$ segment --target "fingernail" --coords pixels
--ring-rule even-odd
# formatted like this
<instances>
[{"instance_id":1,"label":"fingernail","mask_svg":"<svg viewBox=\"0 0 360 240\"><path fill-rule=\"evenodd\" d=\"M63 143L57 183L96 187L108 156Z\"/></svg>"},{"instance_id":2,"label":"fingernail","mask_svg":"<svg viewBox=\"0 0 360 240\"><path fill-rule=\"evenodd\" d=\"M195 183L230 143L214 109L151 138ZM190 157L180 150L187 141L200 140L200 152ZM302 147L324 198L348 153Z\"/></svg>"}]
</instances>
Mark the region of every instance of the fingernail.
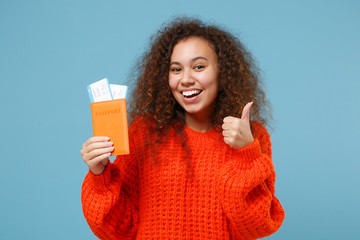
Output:
<instances>
[{"instance_id":1,"label":"fingernail","mask_svg":"<svg viewBox=\"0 0 360 240\"><path fill-rule=\"evenodd\" d=\"M108 142L108 146L113 146L113 142Z\"/></svg>"}]
</instances>

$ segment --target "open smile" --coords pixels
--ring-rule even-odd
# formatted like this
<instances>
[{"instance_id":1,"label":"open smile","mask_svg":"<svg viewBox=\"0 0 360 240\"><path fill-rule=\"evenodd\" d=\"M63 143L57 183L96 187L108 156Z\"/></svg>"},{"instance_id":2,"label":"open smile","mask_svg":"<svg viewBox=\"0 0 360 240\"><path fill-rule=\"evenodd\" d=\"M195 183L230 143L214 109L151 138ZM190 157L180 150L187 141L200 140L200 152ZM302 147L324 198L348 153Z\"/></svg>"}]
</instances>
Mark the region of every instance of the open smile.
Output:
<instances>
[{"instance_id":1,"label":"open smile","mask_svg":"<svg viewBox=\"0 0 360 240\"><path fill-rule=\"evenodd\" d=\"M203 91L201 90L190 90L188 91L181 91L181 94L186 98L190 98L194 97L198 95Z\"/></svg>"}]
</instances>

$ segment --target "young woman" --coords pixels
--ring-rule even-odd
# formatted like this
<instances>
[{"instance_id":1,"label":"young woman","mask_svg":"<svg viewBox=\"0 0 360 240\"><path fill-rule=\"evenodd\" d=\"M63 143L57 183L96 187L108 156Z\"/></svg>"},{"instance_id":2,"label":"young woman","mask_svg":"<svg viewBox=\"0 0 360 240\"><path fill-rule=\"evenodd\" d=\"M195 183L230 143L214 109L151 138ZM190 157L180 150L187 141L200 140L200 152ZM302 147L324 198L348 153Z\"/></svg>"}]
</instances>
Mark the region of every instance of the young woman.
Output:
<instances>
[{"instance_id":1,"label":"young woman","mask_svg":"<svg viewBox=\"0 0 360 240\"><path fill-rule=\"evenodd\" d=\"M271 146L270 137L264 126L269 116L265 95L261 88L259 77L250 55L239 41L230 34L218 27L206 25L198 20L186 19L177 19L158 32L151 42L149 51L145 54L138 66L137 86L133 93L130 111L132 121L129 128L130 154L119 156L111 164L108 159L113 149L112 144L107 137L92 137L84 143L81 153L90 170L83 183L82 194L83 211L90 227L100 239L255 239L267 236L275 232L281 225L284 218L284 210L275 195L275 174L271 156Z\"/></svg>"}]
</instances>

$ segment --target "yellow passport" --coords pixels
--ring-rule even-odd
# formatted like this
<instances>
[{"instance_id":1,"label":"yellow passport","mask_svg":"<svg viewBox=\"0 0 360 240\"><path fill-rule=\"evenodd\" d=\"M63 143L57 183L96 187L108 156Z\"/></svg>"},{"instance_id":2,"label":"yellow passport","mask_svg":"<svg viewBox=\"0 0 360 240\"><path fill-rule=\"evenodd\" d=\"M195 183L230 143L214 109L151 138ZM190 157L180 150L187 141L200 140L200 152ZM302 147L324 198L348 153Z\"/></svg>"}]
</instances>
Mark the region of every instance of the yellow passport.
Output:
<instances>
[{"instance_id":1,"label":"yellow passport","mask_svg":"<svg viewBox=\"0 0 360 240\"><path fill-rule=\"evenodd\" d=\"M127 116L126 103L126 99L117 99L108 101L94 102L90 103L91 107L92 114L93 132L94 136L106 136L110 138L110 141L114 143L114 150L110 156L129 154L130 152L129 148L128 129Z\"/></svg>"}]
</instances>

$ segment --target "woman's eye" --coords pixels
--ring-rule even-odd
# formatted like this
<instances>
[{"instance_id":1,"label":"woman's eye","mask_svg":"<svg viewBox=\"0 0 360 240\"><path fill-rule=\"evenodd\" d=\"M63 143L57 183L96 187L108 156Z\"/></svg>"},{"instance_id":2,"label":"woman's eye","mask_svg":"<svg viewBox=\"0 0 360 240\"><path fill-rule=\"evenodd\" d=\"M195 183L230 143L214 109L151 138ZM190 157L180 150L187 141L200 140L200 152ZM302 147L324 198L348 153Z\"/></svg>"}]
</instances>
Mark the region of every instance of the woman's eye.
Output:
<instances>
[{"instance_id":1,"label":"woman's eye","mask_svg":"<svg viewBox=\"0 0 360 240\"><path fill-rule=\"evenodd\" d=\"M181 70L181 68L171 68L171 71L174 72L180 72Z\"/></svg>"},{"instance_id":2,"label":"woman's eye","mask_svg":"<svg viewBox=\"0 0 360 240\"><path fill-rule=\"evenodd\" d=\"M206 67L202 65L198 65L196 66L195 67L196 70L200 70Z\"/></svg>"}]
</instances>

